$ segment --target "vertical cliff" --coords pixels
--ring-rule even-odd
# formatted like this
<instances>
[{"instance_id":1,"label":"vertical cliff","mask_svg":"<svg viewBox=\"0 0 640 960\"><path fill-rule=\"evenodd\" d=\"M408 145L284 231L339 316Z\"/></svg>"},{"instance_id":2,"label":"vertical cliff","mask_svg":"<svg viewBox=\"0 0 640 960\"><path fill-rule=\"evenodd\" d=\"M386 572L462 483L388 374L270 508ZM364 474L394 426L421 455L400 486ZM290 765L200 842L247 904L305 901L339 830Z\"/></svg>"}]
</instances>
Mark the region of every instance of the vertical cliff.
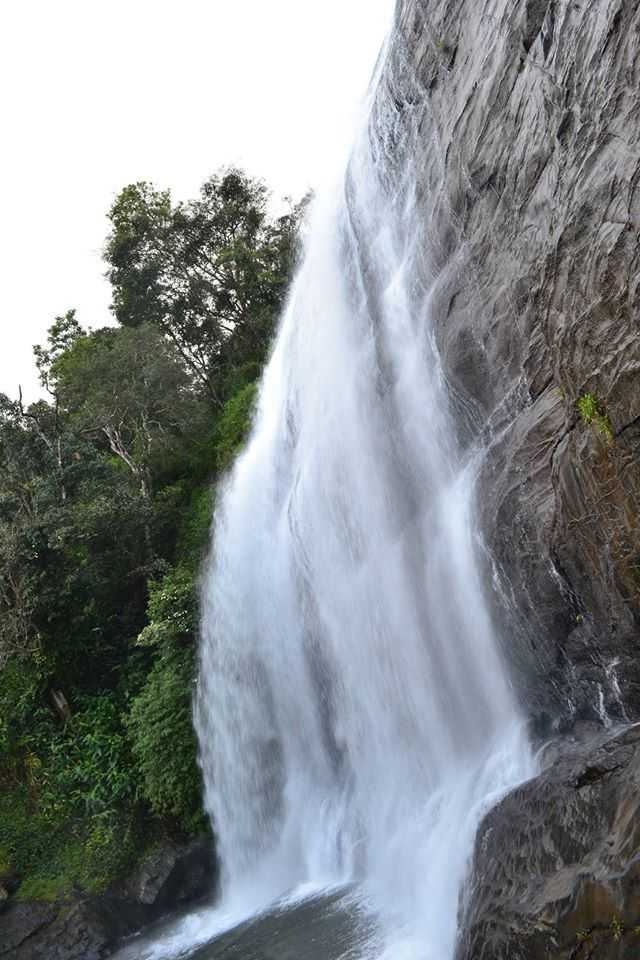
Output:
<instances>
[{"instance_id":1,"label":"vertical cliff","mask_svg":"<svg viewBox=\"0 0 640 960\"><path fill-rule=\"evenodd\" d=\"M635 0L399 0L389 59L376 111L396 114L396 129L418 122L415 163L419 187L424 196L424 271L430 284L438 340L465 439L489 445L480 485L479 509L492 560L498 612L504 614L506 644L534 716L544 729L547 719L630 718L640 716L640 658L636 654L640 608L640 246L640 4ZM406 149L406 141L398 136L397 149Z\"/></svg>"}]
</instances>

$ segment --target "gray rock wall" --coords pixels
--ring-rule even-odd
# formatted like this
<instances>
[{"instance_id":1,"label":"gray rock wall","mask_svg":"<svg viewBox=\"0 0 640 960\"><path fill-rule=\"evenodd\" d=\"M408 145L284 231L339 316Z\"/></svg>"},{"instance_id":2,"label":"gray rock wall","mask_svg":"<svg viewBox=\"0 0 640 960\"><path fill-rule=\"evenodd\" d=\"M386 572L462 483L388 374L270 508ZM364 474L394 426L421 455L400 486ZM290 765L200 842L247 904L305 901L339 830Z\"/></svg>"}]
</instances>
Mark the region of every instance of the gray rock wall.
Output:
<instances>
[{"instance_id":1,"label":"gray rock wall","mask_svg":"<svg viewBox=\"0 0 640 960\"><path fill-rule=\"evenodd\" d=\"M433 305L437 336L465 440L489 445L480 484L478 512L493 561L497 613L504 621L505 644L532 714L541 726L588 717L630 718L640 716L640 668L638 620L640 612L640 2L626 0L399 0L390 54L372 120L374 139L390 116L394 130L384 145L393 177L393 156L413 149L424 214L425 273L434 286ZM581 397L596 407L595 422L585 423L577 405Z\"/></svg>"},{"instance_id":2,"label":"gray rock wall","mask_svg":"<svg viewBox=\"0 0 640 960\"><path fill-rule=\"evenodd\" d=\"M477 837L473 874L467 894L456 960L563 960L631 960L640 955L640 863L637 856L640 839L640 728L635 725L616 737L587 745L576 745L552 764L544 773L513 791L484 818Z\"/></svg>"}]
</instances>

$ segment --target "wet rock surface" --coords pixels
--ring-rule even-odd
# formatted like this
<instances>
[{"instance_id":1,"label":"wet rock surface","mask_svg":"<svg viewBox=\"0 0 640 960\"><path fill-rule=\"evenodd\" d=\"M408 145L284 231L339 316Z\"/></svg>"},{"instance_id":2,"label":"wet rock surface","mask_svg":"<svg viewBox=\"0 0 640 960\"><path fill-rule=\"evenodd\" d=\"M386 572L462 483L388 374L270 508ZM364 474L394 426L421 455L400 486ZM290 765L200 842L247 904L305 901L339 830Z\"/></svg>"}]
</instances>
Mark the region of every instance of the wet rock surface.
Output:
<instances>
[{"instance_id":1,"label":"wet rock surface","mask_svg":"<svg viewBox=\"0 0 640 960\"><path fill-rule=\"evenodd\" d=\"M173 956L187 960L230 960L237 958L252 960L336 960L380 955L376 945L377 927L348 890L318 893L304 900L275 904L263 912L221 931L222 916L213 908L186 912L162 921L142 934L127 941L117 953L114 960L145 960L156 955L156 948L159 943ZM207 927L209 931L209 941L203 941Z\"/></svg>"},{"instance_id":2,"label":"wet rock surface","mask_svg":"<svg viewBox=\"0 0 640 960\"><path fill-rule=\"evenodd\" d=\"M539 729L597 716L623 720L640 716L640 659L635 655L640 599L640 3L629 0L400 0L387 64L371 123L393 177L393 157L404 150L415 151L417 188L424 205L425 282L433 286L432 307L446 374L466 442L488 444L480 485L479 512L492 559L486 573L496 581L496 611L506 625L505 640L519 683ZM585 396L595 402L596 416L586 423L578 405ZM417 140L407 133L418 122Z\"/></svg>"},{"instance_id":3,"label":"wet rock surface","mask_svg":"<svg viewBox=\"0 0 640 960\"><path fill-rule=\"evenodd\" d=\"M187 844L166 843L150 854L139 866L123 887L122 892L123 898L145 905L152 905L159 911L175 908L215 892L216 866L213 845L210 841L196 839Z\"/></svg>"},{"instance_id":4,"label":"wet rock surface","mask_svg":"<svg viewBox=\"0 0 640 960\"><path fill-rule=\"evenodd\" d=\"M317 897L281 910L276 909L251 920L216 938L215 942L192 954L192 960L230 960L241 957L245 960L335 960L342 957L358 957L363 944L368 940L371 932L362 914L348 903L341 894Z\"/></svg>"},{"instance_id":5,"label":"wet rock surface","mask_svg":"<svg viewBox=\"0 0 640 960\"><path fill-rule=\"evenodd\" d=\"M640 726L634 726L612 737L602 734L588 745L563 745L557 758L542 774L513 791L485 816L478 833L457 960L542 960L550 957L571 960L627 960L640 955Z\"/></svg>"},{"instance_id":6,"label":"wet rock surface","mask_svg":"<svg viewBox=\"0 0 640 960\"><path fill-rule=\"evenodd\" d=\"M212 842L207 838L184 845L168 843L160 847L141 863L132 877L122 887L103 896L62 903L46 903L39 901L7 901L0 911L0 957L15 960L102 960L111 955L119 942L139 929L157 920L163 913L213 894L216 871Z\"/></svg>"},{"instance_id":7,"label":"wet rock surface","mask_svg":"<svg viewBox=\"0 0 640 960\"><path fill-rule=\"evenodd\" d=\"M5 954L13 960L101 960L108 957L119 940L152 919L149 909L139 904L104 897L68 904L47 904L25 901L12 904L0 917L0 931L10 945Z\"/></svg>"}]
</instances>

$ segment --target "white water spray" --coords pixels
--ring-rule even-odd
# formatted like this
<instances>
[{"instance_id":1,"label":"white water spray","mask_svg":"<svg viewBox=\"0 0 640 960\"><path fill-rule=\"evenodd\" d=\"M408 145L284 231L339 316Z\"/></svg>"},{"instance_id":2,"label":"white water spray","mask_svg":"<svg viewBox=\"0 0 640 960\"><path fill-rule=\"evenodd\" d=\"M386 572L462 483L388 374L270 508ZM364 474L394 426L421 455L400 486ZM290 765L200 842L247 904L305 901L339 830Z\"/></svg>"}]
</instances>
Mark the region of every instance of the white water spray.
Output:
<instances>
[{"instance_id":1,"label":"white water spray","mask_svg":"<svg viewBox=\"0 0 640 960\"><path fill-rule=\"evenodd\" d=\"M529 750L498 648L479 576L473 524L474 466L480 452L463 458L456 444L442 369L432 333L430 268L424 261L412 150L398 148L397 131L362 129L340 188L316 202L306 251L262 386L251 440L217 498L213 552L205 583L201 674L196 712L208 806L214 822L222 864L223 902L254 911L306 883L320 887L351 882L380 919L380 953L404 945L424 960L446 960L453 955L460 893L480 815L505 789L532 771ZM394 146L407 161L388 165L384 157Z\"/></svg>"}]
</instances>

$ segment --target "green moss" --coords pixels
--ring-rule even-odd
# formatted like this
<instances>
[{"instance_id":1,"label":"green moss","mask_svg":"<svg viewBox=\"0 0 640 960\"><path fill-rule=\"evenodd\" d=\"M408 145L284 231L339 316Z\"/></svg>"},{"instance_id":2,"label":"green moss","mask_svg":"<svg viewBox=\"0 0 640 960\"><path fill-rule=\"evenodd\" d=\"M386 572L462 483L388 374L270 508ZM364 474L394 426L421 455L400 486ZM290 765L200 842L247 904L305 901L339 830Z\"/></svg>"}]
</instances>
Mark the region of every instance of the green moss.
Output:
<instances>
[{"instance_id":1,"label":"green moss","mask_svg":"<svg viewBox=\"0 0 640 960\"><path fill-rule=\"evenodd\" d=\"M72 888L62 877L50 877L32 876L23 882L20 886L15 896L15 900L34 900L53 901L66 899L72 893Z\"/></svg>"},{"instance_id":2,"label":"green moss","mask_svg":"<svg viewBox=\"0 0 640 960\"><path fill-rule=\"evenodd\" d=\"M606 413L597 397L591 393L585 393L578 398L577 405L583 421L587 425L592 425L604 437L605 441L609 444L613 442L614 436L612 425L610 419Z\"/></svg>"}]
</instances>

